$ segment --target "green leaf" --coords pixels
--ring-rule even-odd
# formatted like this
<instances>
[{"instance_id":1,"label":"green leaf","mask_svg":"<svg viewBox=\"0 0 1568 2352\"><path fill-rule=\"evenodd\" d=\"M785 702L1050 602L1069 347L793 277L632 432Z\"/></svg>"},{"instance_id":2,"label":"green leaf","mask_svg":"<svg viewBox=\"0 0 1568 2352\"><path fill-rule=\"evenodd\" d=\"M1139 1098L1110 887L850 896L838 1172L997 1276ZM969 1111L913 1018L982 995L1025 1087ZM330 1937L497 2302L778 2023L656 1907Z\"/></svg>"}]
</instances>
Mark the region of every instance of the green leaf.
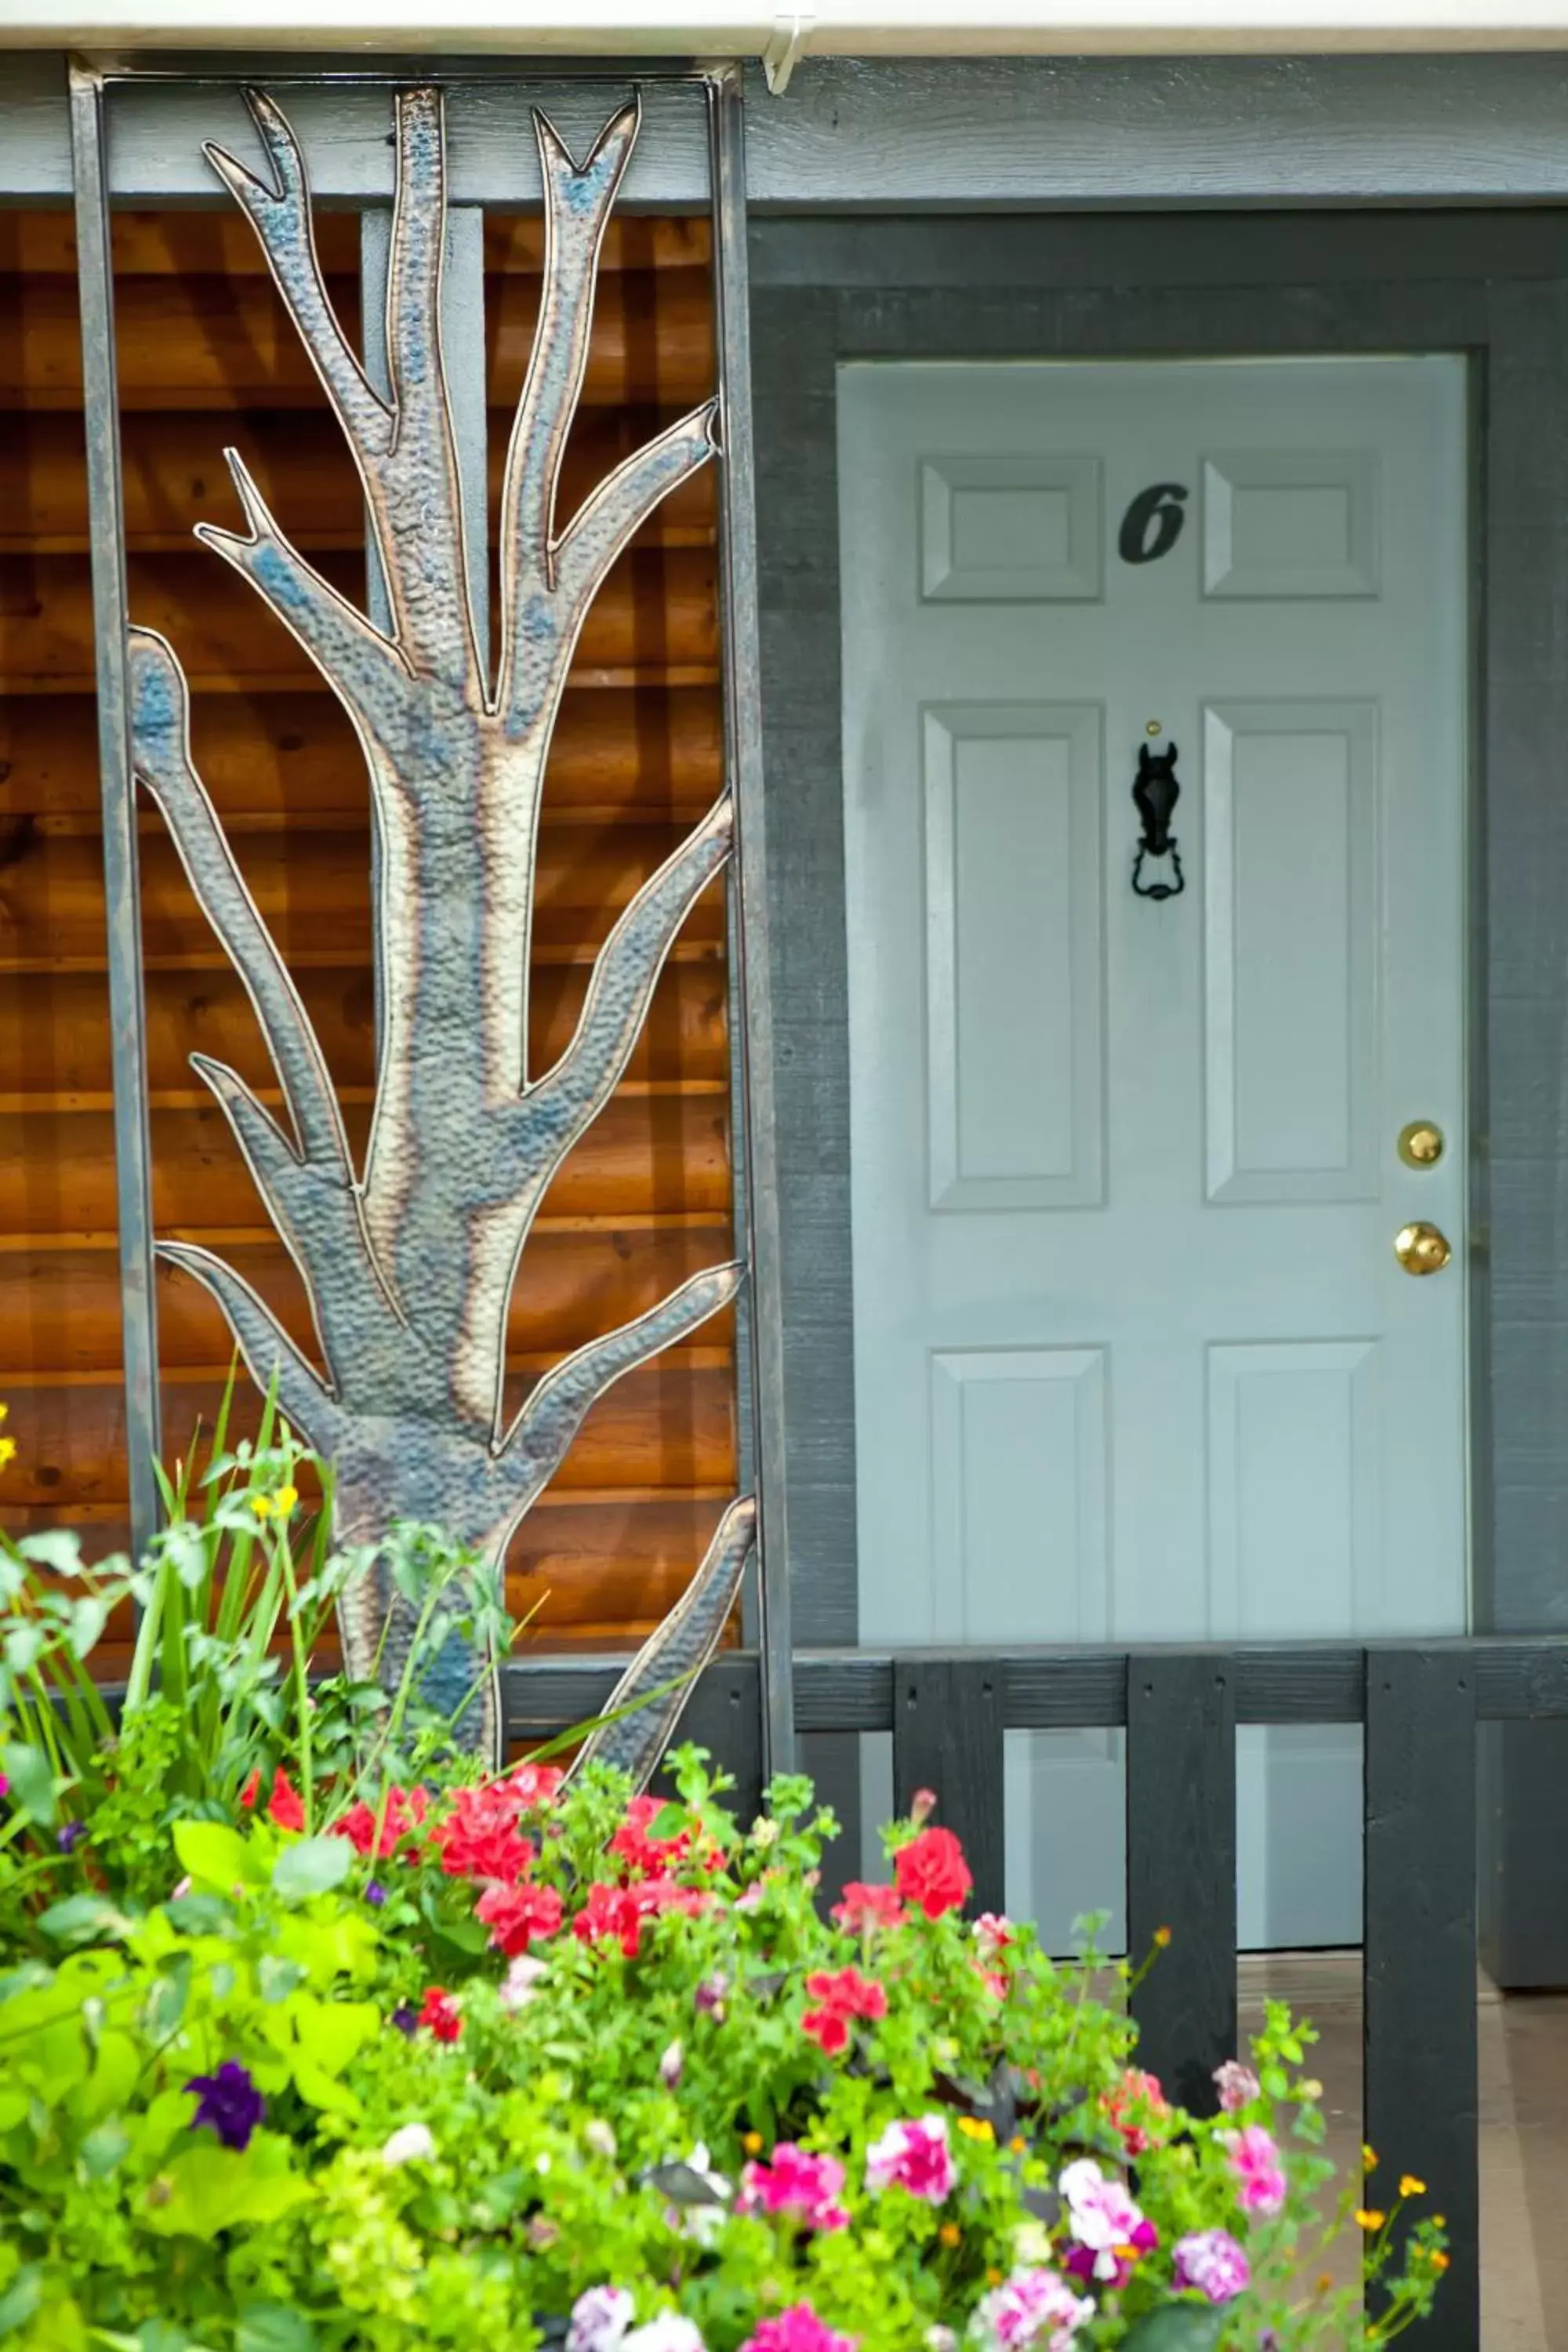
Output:
<instances>
[{"instance_id":1,"label":"green leaf","mask_svg":"<svg viewBox=\"0 0 1568 2352\"><path fill-rule=\"evenodd\" d=\"M20 1538L17 1549L26 1559L60 1574L70 1576L79 1573L81 1566L80 1539L75 1532L61 1528L42 1530Z\"/></svg>"},{"instance_id":2,"label":"green leaf","mask_svg":"<svg viewBox=\"0 0 1568 2352\"><path fill-rule=\"evenodd\" d=\"M1121 2352L1210 2352L1236 2315L1233 2304L1212 2305L1183 2300L1165 2304L1135 2322L1123 2339Z\"/></svg>"},{"instance_id":3,"label":"green leaf","mask_svg":"<svg viewBox=\"0 0 1568 2352\"><path fill-rule=\"evenodd\" d=\"M684 1805L668 1801L648 1824L645 1834L653 1842L670 1842L686 1832L689 1826L688 1812Z\"/></svg>"},{"instance_id":4,"label":"green leaf","mask_svg":"<svg viewBox=\"0 0 1568 2352\"><path fill-rule=\"evenodd\" d=\"M202 2135L202 2143L181 2149L150 2189L142 2218L146 2227L161 2236L192 2236L210 2242L222 2231L246 2223L275 2220L311 2197L310 2184L292 2169L290 2144L278 2134L258 2131L244 2152L213 2145L209 2135Z\"/></svg>"},{"instance_id":5,"label":"green leaf","mask_svg":"<svg viewBox=\"0 0 1568 2352\"><path fill-rule=\"evenodd\" d=\"M184 2016L193 1974L193 1956L184 1948L164 1955L160 1963L157 1978L147 2000L144 2013L144 2030L151 2040L159 2046L174 2033Z\"/></svg>"},{"instance_id":6,"label":"green leaf","mask_svg":"<svg viewBox=\"0 0 1568 2352\"><path fill-rule=\"evenodd\" d=\"M284 1900L294 1901L331 1891L346 1878L353 1861L353 1847L349 1840L333 1834L303 1838L287 1847L279 1857L272 1871L272 1887Z\"/></svg>"},{"instance_id":7,"label":"green leaf","mask_svg":"<svg viewBox=\"0 0 1568 2352\"><path fill-rule=\"evenodd\" d=\"M242 2306L237 2318L236 2352L311 2352L315 2343L314 2328L304 2315L279 2304L257 2302Z\"/></svg>"},{"instance_id":8,"label":"green leaf","mask_svg":"<svg viewBox=\"0 0 1568 2352\"><path fill-rule=\"evenodd\" d=\"M85 1659L96 1646L101 1636L110 1613L110 1601L100 1594L86 1594L78 1598L72 1607L68 1640L72 1654L79 1660Z\"/></svg>"},{"instance_id":9,"label":"green leaf","mask_svg":"<svg viewBox=\"0 0 1568 2352\"><path fill-rule=\"evenodd\" d=\"M175 1822L173 1833L176 1853L184 1870L193 1879L227 1893L237 1885L260 1885L266 1876L260 1859L248 1843L231 1828L222 1823L184 1820Z\"/></svg>"},{"instance_id":10,"label":"green leaf","mask_svg":"<svg viewBox=\"0 0 1568 2352\"><path fill-rule=\"evenodd\" d=\"M35 2316L41 2304L44 2280L42 2267L33 2263L20 2269L0 2298L0 2336L20 2330Z\"/></svg>"},{"instance_id":11,"label":"green leaf","mask_svg":"<svg viewBox=\"0 0 1568 2352\"><path fill-rule=\"evenodd\" d=\"M14 1676L25 1675L36 1664L44 1648L46 1636L42 1626L30 1619L9 1626L4 1637L4 1654L6 1666Z\"/></svg>"},{"instance_id":12,"label":"green leaf","mask_svg":"<svg viewBox=\"0 0 1568 2352\"><path fill-rule=\"evenodd\" d=\"M163 1906L164 1915L180 1934L192 1937L223 1932L230 1923L232 1916L229 1905L217 1895L194 1894L172 1897Z\"/></svg>"},{"instance_id":13,"label":"green leaf","mask_svg":"<svg viewBox=\"0 0 1568 2352\"><path fill-rule=\"evenodd\" d=\"M123 1940L133 1924L103 1897L90 1894L80 1894L52 1905L37 1922L43 1932L58 1941L73 1945Z\"/></svg>"},{"instance_id":14,"label":"green leaf","mask_svg":"<svg viewBox=\"0 0 1568 2352\"><path fill-rule=\"evenodd\" d=\"M47 1756L41 1748L20 1743L8 1743L0 1749L0 1771L8 1781L11 1798L30 1821L39 1826L50 1826L55 1817L54 1780Z\"/></svg>"},{"instance_id":15,"label":"green leaf","mask_svg":"<svg viewBox=\"0 0 1568 2352\"><path fill-rule=\"evenodd\" d=\"M98 2126L84 2137L79 2147L79 2160L88 2178L92 2180L105 2178L116 2168L131 2147L131 2138L118 2121L111 2119Z\"/></svg>"}]
</instances>

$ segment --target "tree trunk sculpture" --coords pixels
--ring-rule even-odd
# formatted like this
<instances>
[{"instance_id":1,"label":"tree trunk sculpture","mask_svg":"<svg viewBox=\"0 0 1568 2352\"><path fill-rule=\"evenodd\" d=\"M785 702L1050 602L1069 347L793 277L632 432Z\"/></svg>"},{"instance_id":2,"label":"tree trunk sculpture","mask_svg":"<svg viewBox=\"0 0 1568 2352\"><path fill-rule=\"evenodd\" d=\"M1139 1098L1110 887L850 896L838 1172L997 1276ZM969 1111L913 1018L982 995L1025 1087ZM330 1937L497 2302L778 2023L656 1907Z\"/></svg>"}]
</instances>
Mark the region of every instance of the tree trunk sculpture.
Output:
<instances>
[{"instance_id":1,"label":"tree trunk sculpture","mask_svg":"<svg viewBox=\"0 0 1568 2352\"><path fill-rule=\"evenodd\" d=\"M547 751L577 637L609 567L663 499L711 457L716 404L689 414L620 464L563 525L554 510L563 453L583 385L600 246L638 131L636 101L616 115L582 166L536 111L546 234L540 316L505 466L500 510L500 628L494 677L474 626L439 325L446 205L442 97L421 88L395 97L396 191L384 313L390 396L376 392L335 317L315 250L305 163L289 122L264 93L247 94L271 176L208 144L210 163L246 212L345 436L361 479L391 612L384 633L342 598L286 540L237 450L226 451L247 535L202 524L196 532L291 630L349 713L370 782L378 1023L375 1104L363 1170L356 1170L322 1053L285 963L252 899L191 755L187 684L172 646L152 630L130 633L132 763L163 814L197 898L251 996L281 1089L285 1126L229 1066L194 1054L309 1293L321 1369L307 1360L241 1275L206 1248L164 1242L161 1255L202 1283L222 1307L250 1372L316 1451L335 1462L336 1534L344 1543L375 1540L396 1517L436 1523L497 1562L597 1398L622 1374L692 1332L736 1294L739 1265L702 1271L645 1315L584 1347L542 1378L509 1425L502 1409L507 1318L520 1258L547 1185L625 1073L663 963L693 902L731 855L728 791L621 914L596 960L574 1035L551 1069L528 1069L528 992L538 824ZM728 1617L752 1536L753 1505L742 1499L728 1511L690 1589L637 1669L643 1688L704 1661ZM341 1625L348 1672L395 1678L407 1652L410 1615L379 1570L353 1590ZM495 1661L476 1660L454 1639L430 1673L430 1695L451 1706L479 1684L464 1736L499 1758L502 1727ZM637 1772L652 1768L641 1734L610 1745Z\"/></svg>"}]
</instances>

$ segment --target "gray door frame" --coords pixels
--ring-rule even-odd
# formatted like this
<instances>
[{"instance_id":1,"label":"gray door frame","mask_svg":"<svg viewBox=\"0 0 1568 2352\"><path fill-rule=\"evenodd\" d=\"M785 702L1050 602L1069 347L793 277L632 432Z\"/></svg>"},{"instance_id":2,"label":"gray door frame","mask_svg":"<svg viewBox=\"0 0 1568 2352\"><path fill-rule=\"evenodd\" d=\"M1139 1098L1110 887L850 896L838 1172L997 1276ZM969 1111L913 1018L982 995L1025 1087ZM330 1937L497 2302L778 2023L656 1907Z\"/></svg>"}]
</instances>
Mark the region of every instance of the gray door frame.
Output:
<instances>
[{"instance_id":1,"label":"gray door frame","mask_svg":"<svg viewBox=\"0 0 1568 2352\"><path fill-rule=\"evenodd\" d=\"M1552 213L1365 214L752 220L752 265L763 674L784 1313L785 1448L796 1642L851 1643L858 1633L835 371L847 358L1201 356L1462 351L1473 372L1474 718L1468 990L1474 1247L1471 1259L1472 1582L1479 1631L1551 1632L1568 1622L1568 1253L1556 1245L1568 1209L1568 981L1561 911L1568 903L1568 810L1557 782L1568 702L1568 236ZM1483 1794L1486 1954L1501 1983L1568 1983L1568 1870L1543 1870L1542 1856L1568 1854L1568 1738L1554 1725L1496 1727ZM814 1759L845 1804L844 1758L825 1746Z\"/></svg>"}]
</instances>

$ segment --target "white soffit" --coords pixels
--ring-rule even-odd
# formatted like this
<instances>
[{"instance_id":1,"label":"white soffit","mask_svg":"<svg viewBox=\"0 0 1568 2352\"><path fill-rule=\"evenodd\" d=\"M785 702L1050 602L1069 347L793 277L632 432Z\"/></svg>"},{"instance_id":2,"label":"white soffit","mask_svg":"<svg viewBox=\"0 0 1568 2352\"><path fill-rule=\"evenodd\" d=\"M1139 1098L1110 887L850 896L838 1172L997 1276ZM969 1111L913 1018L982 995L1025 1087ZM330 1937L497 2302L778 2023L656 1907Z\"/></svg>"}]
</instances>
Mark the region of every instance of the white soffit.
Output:
<instances>
[{"instance_id":1,"label":"white soffit","mask_svg":"<svg viewBox=\"0 0 1568 2352\"><path fill-rule=\"evenodd\" d=\"M906 57L1515 49L1568 47L1568 0L813 0L813 5L761 7L734 0L445 0L438 9L422 0L0 0L0 47L67 47L120 52L238 47L347 50L460 50L553 57L568 54L763 57L788 70L804 56Z\"/></svg>"}]
</instances>

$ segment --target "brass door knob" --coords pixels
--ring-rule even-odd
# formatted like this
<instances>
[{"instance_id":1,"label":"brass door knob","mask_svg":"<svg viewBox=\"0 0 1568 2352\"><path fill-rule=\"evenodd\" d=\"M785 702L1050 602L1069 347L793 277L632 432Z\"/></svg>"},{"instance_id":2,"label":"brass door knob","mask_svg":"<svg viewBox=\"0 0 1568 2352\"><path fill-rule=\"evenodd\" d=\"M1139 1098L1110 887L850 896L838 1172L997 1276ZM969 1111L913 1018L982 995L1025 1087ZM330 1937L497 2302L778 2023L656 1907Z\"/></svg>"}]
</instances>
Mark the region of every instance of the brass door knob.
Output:
<instances>
[{"instance_id":1,"label":"brass door knob","mask_svg":"<svg viewBox=\"0 0 1568 2352\"><path fill-rule=\"evenodd\" d=\"M1440 1229L1430 1222L1419 1221L1405 1225L1394 1239L1394 1252L1405 1271L1413 1276L1427 1276L1440 1272L1449 1265L1453 1255L1451 1245Z\"/></svg>"}]
</instances>

